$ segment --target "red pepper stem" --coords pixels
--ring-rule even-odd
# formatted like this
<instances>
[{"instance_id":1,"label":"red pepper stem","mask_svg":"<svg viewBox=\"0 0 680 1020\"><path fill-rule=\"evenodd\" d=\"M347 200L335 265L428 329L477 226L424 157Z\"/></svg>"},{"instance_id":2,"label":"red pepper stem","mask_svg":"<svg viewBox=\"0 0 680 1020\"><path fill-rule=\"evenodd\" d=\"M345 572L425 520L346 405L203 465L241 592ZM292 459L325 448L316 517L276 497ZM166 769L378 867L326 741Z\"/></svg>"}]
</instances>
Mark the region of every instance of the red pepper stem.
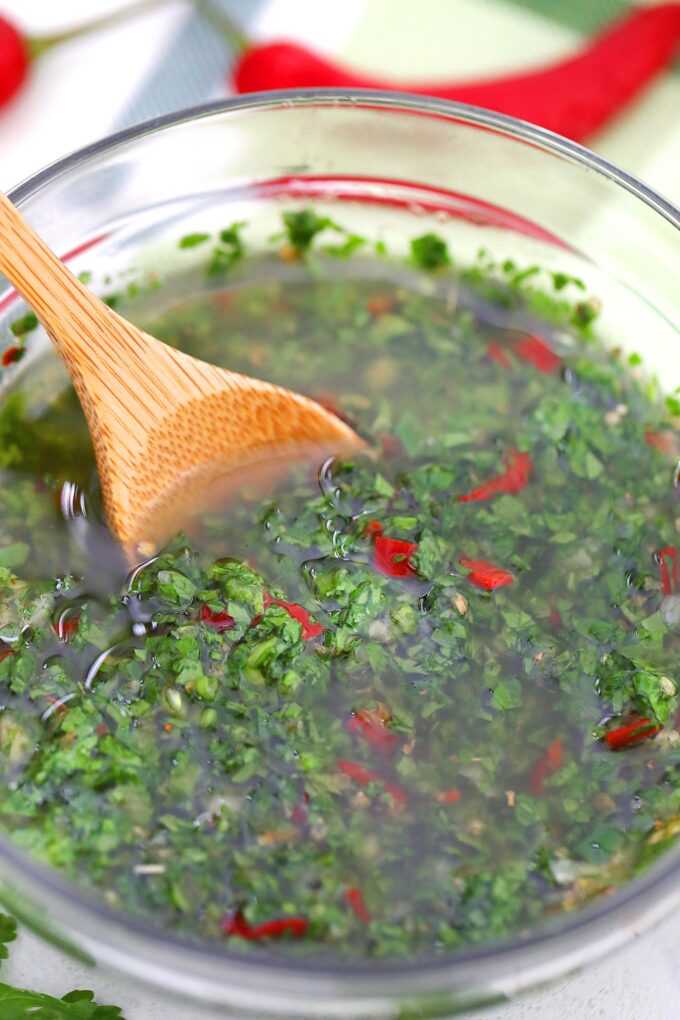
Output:
<instances>
[{"instance_id":1,"label":"red pepper stem","mask_svg":"<svg viewBox=\"0 0 680 1020\"><path fill-rule=\"evenodd\" d=\"M35 60L52 47L106 27L110 27L123 22L130 17L166 2L166 0L135 0L123 8L78 25L66 31L44 36L29 37L26 41L31 60Z\"/></svg>"},{"instance_id":2,"label":"red pepper stem","mask_svg":"<svg viewBox=\"0 0 680 1020\"><path fill-rule=\"evenodd\" d=\"M239 55L244 53L251 47L251 39L213 0L197 0L197 8L204 17L227 41L230 47Z\"/></svg>"}]
</instances>

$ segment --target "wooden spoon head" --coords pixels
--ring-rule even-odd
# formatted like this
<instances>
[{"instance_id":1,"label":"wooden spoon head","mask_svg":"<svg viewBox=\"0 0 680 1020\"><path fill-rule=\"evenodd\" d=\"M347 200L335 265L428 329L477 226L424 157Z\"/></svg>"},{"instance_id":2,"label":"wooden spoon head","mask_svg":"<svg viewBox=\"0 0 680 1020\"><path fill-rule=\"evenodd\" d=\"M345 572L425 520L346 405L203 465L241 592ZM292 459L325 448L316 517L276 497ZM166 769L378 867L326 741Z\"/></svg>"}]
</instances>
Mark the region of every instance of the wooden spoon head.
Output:
<instances>
[{"instance_id":1,"label":"wooden spoon head","mask_svg":"<svg viewBox=\"0 0 680 1020\"><path fill-rule=\"evenodd\" d=\"M147 552L198 513L208 509L243 482L244 472L258 464L279 472L289 461L313 458L319 463L329 455L344 455L365 445L351 428L314 401L277 386L225 371L172 349L151 338L145 338L150 349L144 355L156 386L152 401L131 400L129 416L112 415L109 396L89 393L89 403L81 396L92 430L106 512L111 527L124 545Z\"/></svg>"}]
</instances>

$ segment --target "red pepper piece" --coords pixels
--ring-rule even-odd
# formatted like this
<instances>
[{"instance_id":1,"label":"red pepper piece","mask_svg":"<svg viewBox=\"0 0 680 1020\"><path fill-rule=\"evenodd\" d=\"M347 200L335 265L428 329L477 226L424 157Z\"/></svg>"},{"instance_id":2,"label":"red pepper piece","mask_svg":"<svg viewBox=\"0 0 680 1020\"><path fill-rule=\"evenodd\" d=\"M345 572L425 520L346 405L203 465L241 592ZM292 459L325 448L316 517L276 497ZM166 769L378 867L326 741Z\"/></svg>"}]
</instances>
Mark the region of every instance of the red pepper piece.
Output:
<instances>
[{"instance_id":1,"label":"red pepper piece","mask_svg":"<svg viewBox=\"0 0 680 1020\"><path fill-rule=\"evenodd\" d=\"M320 636L324 631L324 627L320 624L313 621L307 611L300 605L273 598L268 592L264 592L264 608L274 605L283 608L288 614L292 618L298 621L302 627L302 635L304 640L308 640Z\"/></svg>"},{"instance_id":2,"label":"red pepper piece","mask_svg":"<svg viewBox=\"0 0 680 1020\"><path fill-rule=\"evenodd\" d=\"M677 592L679 583L679 572L678 555L675 547L665 547L657 554L660 565L661 585L664 596L668 596ZM669 572L668 560L672 561L672 568Z\"/></svg>"},{"instance_id":3,"label":"red pepper piece","mask_svg":"<svg viewBox=\"0 0 680 1020\"><path fill-rule=\"evenodd\" d=\"M308 815L307 806L310 801L310 797L308 793L304 792L301 798L294 808L291 814L291 820L293 824L300 827L304 827L307 823L308 819Z\"/></svg>"},{"instance_id":4,"label":"red pepper piece","mask_svg":"<svg viewBox=\"0 0 680 1020\"><path fill-rule=\"evenodd\" d=\"M402 806L406 804L407 798L405 791L400 787L395 784L389 783L379 774L355 762L342 760L336 762L337 767L346 775L361 787L367 786L369 783L374 782L382 784L383 788L393 799L398 805Z\"/></svg>"},{"instance_id":5,"label":"red pepper piece","mask_svg":"<svg viewBox=\"0 0 680 1020\"><path fill-rule=\"evenodd\" d=\"M392 311L394 307L394 297L386 293L378 293L369 298L366 305L367 310L371 316L378 317Z\"/></svg>"},{"instance_id":6,"label":"red pepper piece","mask_svg":"<svg viewBox=\"0 0 680 1020\"><path fill-rule=\"evenodd\" d=\"M484 78L477 81L451 82L446 81L416 82L388 80L359 74L294 43L276 42L247 48L235 66L232 81L240 93L286 88L292 89L330 87L352 90L359 88L386 89L444 98L483 107L528 121L578 141L583 141L599 129L642 90L645 84L673 59L680 36L680 3L664 3L634 8L615 21L567 58L553 62L535 71Z\"/></svg>"},{"instance_id":7,"label":"red pepper piece","mask_svg":"<svg viewBox=\"0 0 680 1020\"><path fill-rule=\"evenodd\" d=\"M459 496L458 501L462 502L483 501L503 493L516 494L527 486L533 467L531 456L512 448L505 455L506 470L500 475L496 476L474 489L470 493Z\"/></svg>"},{"instance_id":8,"label":"red pepper piece","mask_svg":"<svg viewBox=\"0 0 680 1020\"><path fill-rule=\"evenodd\" d=\"M350 907L361 922L367 925L372 921L372 916L366 905L363 895L360 889L352 887L346 890L345 894L345 899Z\"/></svg>"},{"instance_id":9,"label":"red pepper piece","mask_svg":"<svg viewBox=\"0 0 680 1020\"><path fill-rule=\"evenodd\" d=\"M108 734L109 730L106 724L102 723L95 728L95 734L101 738Z\"/></svg>"},{"instance_id":10,"label":"red pepper piece","mask_svg":"<svg viewBox=\"0 0 680 1020\"><path fill-rule=\"evenodd\" d=\"M487 590L492 591L512 584L514 580L513 575L483 559L471 559L467 557L461 557L458 562L465 568L470 569L467 579L472 583Z\"/></svg>"},{"instance_id":11,"label":"red pepper piece","mask_svg":"<svg viewBox=\"0 0 680 1020\"><path fill-rule=\"evenodd\" d=\"M549 616L549 620L551 625L554 630L561 630L563 626L562 616L557 608L553 608L550 612Z\"/></svg>"},{"instance_id":12,"label":"red pepper piece","mask_svg":"<svg viewBox=\"0 0 680 1020\"><path fill-rule=\"evenodd\" d=\"M503 347L495 341L490 341L488 344L486 353L488 358L492 360L505 369L510 369L511 365L510 361Z\"/></svg>"},{"instance_id":13,"label":"red pepper piece","mask_svg":"<svg viewBox=\"0 0 680 1020\"><path fill-rule=\"evenodd\" d=\"M234 618L225 611L215 613L210 609L208 605L203 605L201 609L200 617L200 621L221 634L236 627L236 622Z\"/></svg>"},{"instance_id":14,"label":"red pepper piece","mask_svg":"<svg viewBox=\"0 0 680 1020\"><path fill-rule=\"evenodd\" d=\"M514 351L520 358L534 366L538 370L547 374L557 371L561 364L561 358L553 352L551 348L539 336L527 335L526 337L516 342L513 346Z\"/></svg>"},{"instance_id":15,"label":"red pepper piece","mask_svg":"<svg viewBox=\"0 0 680 1020\"><path fill-rule=\"evenodd\" d=\"M69 642L73 637L77 630L79 622L79 616L75 616L68 619L60 618L54 626L58 639L64 642Z\"/></svg>"},{"instance_id":16,"label":"red pepper piece","mask_svg":"<svg viewBox=\"0 0 680 1020\"><path fill-rule=\"evenodd\" d=\"M663 453L670 453L675 451L675 442L673 433L669 431L660 431L646 430L644 434L644 439L647 444Z\"/></svg>"},{"instance_id":17,"label":"red pepper piece","mask_svg":"<svg viewBox=\"0 0 680 1020\"><path fill-rule=\"evenodd\" d=\"M346 723L346 728L371 744L385 754L392 754L399 745L400 739L398 735L389 731L386 726L390 719L389 713L380 710L362 709L351 716Z\"/></svg>"},{"instance_id":18,"label":"red pepper piece","mask_svg":"<svg viewBox=\"0 0 680 1020\"><path fill-rule=\"evenodd\" d=\"M383 535L384 531L384 526L372 518L369 522L364 530L364 534L372 538Z\"/></svg>"},{"instance_id":19,"label":"red pepper piece","mask_svg":"<svg viewBox=\"0 0 680 1020\"><path fill-rule=\"evenodd\" d=\"M373 562L377 569L382 573L390 577L399 578L418 578L418 573L409 563L409 558L417 549L417 544L377 534L374 539L374 549Z\"/></svg>"},{"instance_id":20,"label":"red pepper piece","mask_svg":"<svg viewBox=\"0 0 680 1020\"><path fill-rule=\"evenodd\" d=\"M0 106L9 102L21 87L27 77L30 59L28 47L23 37L16 27L4 17L0 16Z\"/></svg>"},{"instance_id":21,"label":"red pepper piece","mask_svg":"<svg viewBox=\"0 0 680 1020\"><path fill-rule=\"evenodd\" d=\"M562 766L564 758L562 740L558 737L551 744L535 765L531 774L531 790L534 795L539 796L544 793L544 786L545 780Z\"/></svg>"},{"instance_id":22,"label":"red pepper piece","mask_svg":"<svg viewBox=\"0 0 680 1020\"><path fill-rule=\"evenodd\" d=\"M16 655L16 653L13 649L9 648L0 648L0 661L1 661L8 657Z\"/></svg>"},{"instance_id":23,"label":"red pepper piece","mask_svg":"<svg viewBox=\"0 0 680 1020\"><path fill-rule=\"evenodd\" d=\"M662 728L654 723L650 718L645 717L610 731L606 733L604 738L610 750L619 750L637 744L658 734Z\"/></svg>"},{"instance_id":24,"label":"red pepper piece","mask_svg":"<svg viewBox=\"0 0 680 1020\"><path fill-rule=\"evenodd\" d=\"M19 362L25 353L25 347L14 345L9 347L3 352L1 362L3 368Z\"/></svg>"},{"instance_id":25,"label":"red pepper piece","mask_svg":"<svg viewBox=\"0 0 680 1020\"><path fill-rule=\"evenodd\" d=\"M256 940L279 937L283 935L290 935L294 937L303 937L309 925L309 919L302 917L294 917L276 918L258 925L250 925L240 910L236 910L227 916L222 923L223 934L233 937L238 937L248 940Z\"/></svg>"},{"instance_id":26,"label":"red pepper piece","mask_svg":"<svg viewBox=\"0 0 680 1020\"><path fill-rule=\"evenodd\" d=\"M454 804L459 802L462 798L462 794L460 790L456 788L451 788L453 789L438 792L435 796L438 801L443 804Z\"/></svg>"}]
</instances>

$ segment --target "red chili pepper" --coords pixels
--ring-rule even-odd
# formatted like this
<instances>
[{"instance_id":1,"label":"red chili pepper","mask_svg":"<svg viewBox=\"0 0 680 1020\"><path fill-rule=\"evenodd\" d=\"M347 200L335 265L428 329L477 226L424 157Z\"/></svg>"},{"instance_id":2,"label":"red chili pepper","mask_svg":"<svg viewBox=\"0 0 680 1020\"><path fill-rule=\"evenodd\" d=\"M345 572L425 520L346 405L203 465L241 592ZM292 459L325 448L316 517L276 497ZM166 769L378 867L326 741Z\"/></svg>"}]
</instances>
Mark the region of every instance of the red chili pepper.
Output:
<instances>
[{"instance_id":1,"label":"red chili pepper","mask_svg":"<svg viewBox=\"0 0 680 1020\"><path fill-rule=\"evenodd\" d=\"M417 544L377 534L374 539L374 548L373 563L380 572L390 577L399 578L415 578L419 576L417 572L409 563L409 558L417 549Z\"/></svg>"},{"instance_id":2,"label":"red chili pepper","mask_svg":"<svg viewBox=\"0 0 680 1020\"><path fill-rule=\"evenodd\" d=\"M672 432L668 431L659 431L647 430L644 434L645 442L650 446L664 453L670 453L675 451L675 440Z\"/></svg>"},{"instance_id":3,"label":"red chili pepper","mask_svg":"<svg viewBox=\"0 0 680 1020\"><path fill-rule=\"evenodd\" d=\"M171 723L165 723L163 727L164 731L169 732L173 731L173 727Z\"/></svg>"},{"instance_id":4,"label":"red chili pepper","mask_svg":"<svg viewBox=\"0 0 680 1020\"><path fill-rule=\"evenodd\" d=\"M461 557L458 562L465 568L471 571L466 577L471 583L490 591L512 584L514 579L511 574L483 559L471 559L467 557Z\"/></svg>"},{"instance_id":5,"label":"red chili pepper","mask_svg":"<svg viewBox=\"0 0 680 1020\"><path fill-rule=\"evenodd\" d=\"M547 374L557 371L561 364L561 360L541 338L528 334L526 337L518 341L513 345L513 349L518 356L532 365L538 370Z\"/></svg>"},{"instance_id":6,"label":"red chili pepper","mask_svg":"<svg viewBox=\"0 0 680 1020\"><path fill-rule=\"evenodd\" d=\"M238 937L248 940L256 940L279 937L283 935L290 935L294 937L300 937L304 936L309 925L309 919L302 917L292 917L278 918L256 925L250 925L244 916L242 910L236 910L227 916L222 923L223 934L233 937Z\"/></svg>"},{"instance_id":7,"label":"red chili pepper","mask_svg":"<svg viewBox=\"0 0 680 1020\"><path fill-rule=\"evenodd\" d=\"M642 718L631 723L610 731L605 734L604 738L610 750L620 750L648 739L659 733L662 728L654 723L650 718Z\"/></svg>"},{"instance_id":8,"label":"red chili pepper","mask_svg":"<svg viewBox=\"0 0 680 1020\"><path fill-rule=\"evenodd\" d=\"M493 477L469 493L458 497L458 501L463 502L482 501L503 493L516 494L527 486L533 466L530 454L521 452L513 448L508 451L505 456L506 468L503 474Z\"/></svg>"},{"instance_id":9,"label":"red chili pepper","mask_svg":"<svg viewBox=\"0 0 680 1020\"><path fill-rule=\"evenodd\" d=\"M100 738L108 734L109 730L106 724L102 723L95 728L95 734Z\"/></svg>"},{"instance_id":10,"label":"red chili pepper","mask_svg":"<svg viewBox=\"0 0 680 1020\"><path fill-rule=\"evenodd\" d=\"M344 895L347 902L359 920L367 925L372 921L372 916L367 907L361 890L353 887L346 890Z\"/></svg>"},{"instance_id":11,"label":"red chili pepper","mask_svg":"<svg viewBox=\"0 0 680 1020\"><path fill-rule=\"evenodd\" d=\"M308 612L300 605L273 598L268 592L264 592L264 607L265 609L272 605L278 606L286 610L289 616L299 622L302 627L302 635L304 640L309 640L321 635L324 631L324 627L320 623L313 622Z\"/></svg>"},{"instance_id":12,"label":"red chili pepper","mask_svg":"<svg viewBox=\"0 0 680 1020\"><path fill-rule=\"evenodd\" d=\"M464 82L431 81L427 82L389 81L356 73L297 44L278 42L247 48L232 71L234 87L241 93L286 88L292 89L330 87L352 90L357 88L384 89L434 96L471 104L523 119L578 141L584 140L598 130L641 91L645 84L673 59L680 36L680 3L665 3L635 8L605 28L571 56L534 71Z\"/></svg>"},{"instance_id":13,"label":"red chili pepper","mask_svg":"<svg viewBox=\"0 0 680 1020\"><path fill-rule=\"evenodd\" d=\"M225 611L214 613L207 605L203 605L200 614L200 621L221 634L236 627L236 622L234 618Z\"/></svg>"},{"instance_id":14,"label":"red chili pepper","mask_svg":"<svg viewBox=\"0 0 680 1020\"><path fill-rule=\"evenodd\" d=\"M343 760L336 762L337 767L346 775L360 786L363 787L372 782L382 784L384 790L392 797L395 802L401 806L406 805L407 797L405 791L400 787L395 784L389 783L379 774L355 762Z\"/></svg>"},{"instance_id":15,"label":"red chili pepper","mask_svg":"<svg viewBox=\"0 0 680 1020\"><path fill-rule=\"evenodd\" d=\"M460 801L462 794L460 790L456 788L451 788L453 789L438 792L435 796L438 801L443 804L454 804Z\"/></svg>"},{"instance_id":16,"label":"red chili pepper","mask_svg":"<svg viewBox=\"0 0 680 1020\"><path fill-rule=\"evenodd\" d=\"M13 649L9 648L2 648L0 651L0 661L2 661L6 658L15 655L16 653Z\"/></svg>"},{"instance_id":17,"label":"red chili pepper","mask_svg":"<svg viewBox=\"0 0 680 1020\"><path fill-rule=\"evenodd\" d=\"M378 293L369 298L366 304L367 310L371 316L376 317L387 313L393 310L394 306L394 297L386 293Z\"/></svg>"},{"instance_id":18,"label":"red chili pepper","mask_svg":"<svg viewBox=\"0 0 680 1020\"><path fill-rule=\"evenodd\" d=\"M510 361L503 347L495 341L490 341L488 344L486 354L488 358L492 360L505 369L510 369L511 365Z\"/></svg>"},{"instance_id":19,"label":"red chili pepper","mask_svg":"<svg viewBox=\"0 0 680 1020\"><path fill-rule=\"evenodd\" d=\"M377 521L372 519L369 522L364 530L364 534L372 538L383 535L384 531L384 526Z\"/></svg>"},{"instance_id":20,"label":"red chili pepper","mask_svg":"<svg viewBox=\"0 0 680 1020\"><path fill-rule=\"evenodd\" d=\"M531 790L534 795L539 796L544 793L544 786L545 780L562 766L564 758L562 740L558 737L551 744L535 765L531 774Z\"/></svg>"},{"instance_id":21,"label":"red chili pepper","mask_svg":"<svg viewBox=\"0 0 680 1020\"><path fill-rule=\"evenodd\" d=\"M398 735L389 731L387 727L390 717L388 713L370 709L361 709L351 716L345 724L347 729L356 734L386 754L392 754L399 745L400 739Z\"/></svg>"},{"instance_id":22,"label":"red chili pepper","mask_svg":"<svg viewBox=\"0 0 680 1020\"><path fill-rule=\"evenodd\" d=\"M77 630L79 622L79 617L75 616L68 619L60 618L54 628L58 638L64 642L69 642L73 637Z\"/></svg>"},{"instance_id":23,"label":"red chili pepper","mask_svg":"<svg viewBox=\"0 0 680 1020\"><path fill-rule=\"evenodd\" d=\"M18 363L25 354L25 347L14 345L9 347L3 352L1 362L3 368L6 368L13 364Z\"/></svg>"},{"instance_id":24,"label":"red chili pepper","mask_svg":"<svg viewBox=\"0 0 680 1020\"><path fill-rule=\"evenodd\" d=\"M665 547L659 551L657 555L660 565L661 585L664 596L668 596L677 592L679 583L679 570L678 555L675 547ZM672 560L672 571L669 571L667 560Z\"/></svg>"}]
</instances>

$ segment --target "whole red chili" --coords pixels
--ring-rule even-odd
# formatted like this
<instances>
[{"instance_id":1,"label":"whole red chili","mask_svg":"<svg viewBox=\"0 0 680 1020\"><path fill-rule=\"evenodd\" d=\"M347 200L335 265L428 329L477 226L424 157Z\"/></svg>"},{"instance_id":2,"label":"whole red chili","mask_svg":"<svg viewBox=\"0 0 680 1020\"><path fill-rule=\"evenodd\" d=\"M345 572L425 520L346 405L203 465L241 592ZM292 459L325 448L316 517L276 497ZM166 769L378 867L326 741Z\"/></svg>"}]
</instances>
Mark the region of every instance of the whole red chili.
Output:
<instances>
[{"instance_id":1,"label":"whole red chili","mask_svg":"<svg viewBox=\"0 0 680 1020\"><path fill-rule=\"evenodd\" d=\"M360 889L353 887L346 890L344 895L345 899L359 920L367 925L372 921L372 916L366 905L363 895Z\"/></svg>"},{"instance_id":2,"label":"whole red chili","mask_svg":"<svg viewBox=\"0 0 680 1020\"><path fill-rule=\"evenodd\" d=\"M247 47L232 72L236 90L242 93L275 89L332 87L350 90L361 88L394 90L438 97L471 104L523 119L578 141L586 139L601 127L640 92L650 79L673 60L680 37L680 3L662 3L633 8L604 29L571 56L533 71L465 82L432 81L428 82L389 81L356 73L295 43L279 42ZM214 9L213 16L230 36L234 35L233 26Z\"/></svg>"},{"instance_id":3,"label":"whole red chili","mask_svg":"<svg viewBox=\"0 0 680 1020\"><path fill-rule=\"evenodd\" d=\"M360 709L346 721L346 728L372 745L385 754L392 754L398 747L400 740L398 735L389 731L387 727L390 717L389 712L371 709Z\"/></svg>"},{"instance_id":4,"label":"whole red chili","mask_svg":"<svg viewBox=\"0 0 680 1020\"><path fill-rule=\"evenodd\" d=\"M358 785L363 787L372 782L381 784L386 793L390 795L397 804L401 806L405 805L407 798L405 791L400 787L387 781L378 773L352 761L341 760L336 762L338 768Z\"/></svg>"},{"instance_id":5,"label":"whole red chili","mask_svg":"<svg viewBox=\"0 0 680 1020\"><path fill-rule=\"evenodd\" d=\"M639 743L656 735L661 731L661 727L656 724L649 718L645 717L610 731L605 734L604 738L610 750L620 750Z\"/></svg>"},{"instance_id":6,"label":"whole red chili","mask_svg":"<svg viewBox=\"0 0 680 1020\"><path fill-rule=\"evenodd\" d=\"M409 563L409 558L417 549L418 544L388 537L382 534L376 534L374 540L373 563L379 571L387 576L395 578L415 578L419 576L417 572Z\"/></svg>"},{"instance_id":7,"label":"whole red chili","mask_svg":"<svg viewBox=\"0 0 680 1020\"><path fill-rule=\"evenodd\" d=\"M553 352L551 348L539 337L532 335L527 335L513 345L513 350L523 360L531 364L538 370L546 374L552 373L558 370L561 364L561 358Z\"/></svg>"},{"instance_id":8,"label":"whole red chili","mask_svg":"<svg viewBox=\"0 0 680 1020\"><path fill-rule=\"evenodd\" d=\"M467 557L461 557L458 562L465 568L471 571L466 577L471 583L490 591L512 584L514 580L513 575L483 559L471 559Z\"/></svg>"},{"instance_id":9,"label":"whole red chili","mask_svg":"<svg viewBox=\"0 0 680 1020\"><path fill-rule=\"evenodd\" d=\"M236 627L236 622L234 618L225 611L215 613L210 609L208 605L203 605L201 609L200 618L201 622L221 634Z\"/></svg>"},{"instance_id":10,"label":"whole red chili","mask_svg":"<svg viewBox=\"0 0 680 1020\"><path fill-rule=\"evenodd\" d=\"M503 493L515 494L526 487L533 467L532 460L529 454L512 448L506 454L505 459L506 467L503 473L490 479L470 492L458 497L458 502L469 502L486 500Z\"/></svg>"},{"instance_id":11,"label":"whole red chili","mask_svg":"<svg viewBox=\"0 0 680 1020\"><path fill-rule=\"evenodd\" d=\"M257 925L250 925L241 910L236 910L225 917L222 923L223 934L233 937L238 937L248 940L256 940L279 937L286 935L301 937L305 934L309 925L309 919L302 917L292 917L276 918Z\"/></svg>"},{"instance_id":12,"label":"whole red chili","mask_svg":"<svg viewBox=\"0 0 680 1020\"><path fill-rule=\"evenodd\" d=\"M265 609L272 605L283 608L291 618L299 622L302 628L302 636L305 641L319 636L324 632L324 628L321 624L314 622L307 611L301 606L297 604L274 598L267 592L264 593L264 607Z\"/></svg>"},{"instance_id":13,"label":"whole red chili","mask_svg":"<svg viewBox=\"0 0 680 1020\"><path fill-rule=\"evenodd\" d=\"M664 596L668 596L677 592L679 583L679 570L678 555L675 547L665 547L659 551L657 555L660 566L660 572L661 586ZM672 567L669 572L668 560L672 562Z\"/></svg>"},{"instance_id":14,"label":"whole red chili","mask_svg":"<svg viewBox=\"0 0 680 1020\"><path fill-rule=\"evenodd\" d=\"M550 745L545 752L539 759L533 769L531 775L531 790L534 795L539 796L544 793L544 786L545 780L562 766L564 758L563 747L561 738L557 737Z\"/></svg>"}]
</instances>

